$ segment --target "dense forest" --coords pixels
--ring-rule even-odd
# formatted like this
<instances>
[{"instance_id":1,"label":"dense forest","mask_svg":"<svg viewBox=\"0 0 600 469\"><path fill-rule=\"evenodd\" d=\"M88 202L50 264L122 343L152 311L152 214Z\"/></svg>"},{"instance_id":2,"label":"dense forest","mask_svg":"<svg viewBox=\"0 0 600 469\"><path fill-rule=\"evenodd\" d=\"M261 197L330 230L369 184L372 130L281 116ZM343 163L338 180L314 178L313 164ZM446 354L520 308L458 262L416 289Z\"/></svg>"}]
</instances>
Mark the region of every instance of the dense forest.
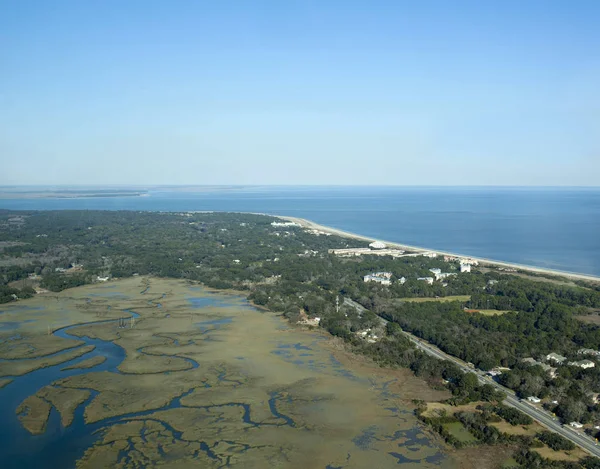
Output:
<instances>
[{"instance_id":1,"label":"dense forest","mask_svg":"<svg viewBox=\"0 0 600 469\"><path fill-rule=\"evenodd\" d=\"M595 400L600 391L600 366L584 370L566 363L588 357L600 365L595 356L583 357L576 352L582 348L600 350L600 327L580 320L600 311L600 288L596 284L505 273L491 268L474 268L471 273L460 273L458 261L414 255L395 258L384 256L335 257L328 249L366 246L368 242L311 232L298 226L274 226L275 218L261 215L226 213L175 213L108 211L68 211L22 212L0 211L0 303L17 301L44 290L57 291L109 278L150 275L194 280L215 288L245 290L253 302L283 314L292 321L319 316L320 326L347 341L353 347L384 365L408 367L435 385L449 384L456 403L472 400L499 400L492 387L480 386L451 363L439 361L415 349L401 331L407 331L484 370L500 366L512 369L499 376L502 383L522 396L538 395L565 423L573 420L600 425L600 408ZM540 361L551 351L567 357L567 362L556 366L555 378L542 366L529 366L521 361L528 356ZM380 271L390 272L392 284L388 286L363 281L363 275ZM417 279L432 276L430 268L453 274L431 284Z\"/></svg>"}]
</instances>

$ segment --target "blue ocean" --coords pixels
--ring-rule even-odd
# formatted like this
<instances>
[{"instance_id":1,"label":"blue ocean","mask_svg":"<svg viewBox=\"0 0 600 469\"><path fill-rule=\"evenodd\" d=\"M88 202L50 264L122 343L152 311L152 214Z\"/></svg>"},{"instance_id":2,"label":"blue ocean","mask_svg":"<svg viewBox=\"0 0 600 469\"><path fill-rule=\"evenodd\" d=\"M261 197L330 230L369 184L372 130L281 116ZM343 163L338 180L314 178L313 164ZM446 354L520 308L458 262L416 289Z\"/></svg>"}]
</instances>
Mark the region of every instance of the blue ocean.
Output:
<instances>
[{"instance_id":1,"label":"blue ocean","mask_svg":"<svg viewBox=\"0 0 600 469\"><path fill-rule=\"evenodd\" d=\"M269 187L224 188L201 192L151 191L148 196L135 197L59 199L0 199L0 208L24 210L86 209L169 211L203 210L257 212L306 218L321 224L380 239L497 260L585 274L600 275L600 188L522 188L356 187Z\"/></svg>"}]
</instances>

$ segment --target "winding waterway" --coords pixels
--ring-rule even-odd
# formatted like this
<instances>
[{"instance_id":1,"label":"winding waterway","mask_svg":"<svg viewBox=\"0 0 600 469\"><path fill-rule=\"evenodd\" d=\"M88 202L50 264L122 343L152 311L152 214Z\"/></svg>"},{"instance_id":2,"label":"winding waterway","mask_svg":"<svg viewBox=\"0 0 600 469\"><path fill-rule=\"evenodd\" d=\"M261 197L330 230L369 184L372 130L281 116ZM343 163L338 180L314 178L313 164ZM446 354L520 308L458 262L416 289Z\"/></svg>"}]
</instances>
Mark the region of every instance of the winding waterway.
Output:
<instances>
[{"instance_id":1,"label":"winding waterway","mask_svg":"<svg viewBox=\"0 0 600 469\"><path fill-rule=\"evenodd\" d=\"M0 390L0 457L3 469L22 468L74 468L78 461L86 460L82 467L96 467L90 448L107 448L103 439L113 430L131 435L123 438L113 461L127 467L153 467L153 458L168 459L189 446L188 461L204 462L209 467L260 467L283 451L291 462L284 467L306 467L305 453L310 446L315 447L316 466L323 469L363 467L363 462L375 457L384 462L380 467L393 467L400 464L410 467L452 467L442 452L419 428L410 412L397 402L399 397L391 388L395 379L379 380L354 373L320 347L323 339L320 335L298 333L284 326L279 318L258 312L240 297L208 294L187 288L187 294L177 300L162 294L159 301L139 300L149 310L121 308L123 317L140 319L140 335L150 323L149 314L160 324L150 336L160 343L123 347L114 341L84 335L105 330L119 338L137 333L117 319L97 320L59 328L52 333L57 338L84 342L77 347L45 355L52 358L90 345L96 348L74 359L18 376ZM126 404L102 414L102 393L96 385L111 376L146 380L153 376L177 376L176 381L184 380L189 373L197 377L159 404L140 410ZM23 400L52 384L73 389L86 389L91 395L75 409L73 422L65 427L56 408L52 406L44 433L32 436L23 426L16 411ZM132 352L142 360L168 357L178 361L178 370L146 371L137 378L122 367ZM106 357L104 362L88 369L64 369L94 357ZM97 294L118 302L114 293L101 291ZM200 427L190 426L186 419L206 422ZM183 332L173 332L185 322L187 326ZM324 436L331 439L331 444L322 447ZM8 341L15 334L0 336ZM197 349L204 351L199 355L190 352ZM364 403L364 409L356 408L358 402ZM100 467L112 467L109 460ZM140 432L130 433L137 424ZM346 449L339 451L340 441ZM181 370L181 362L189 368ZM164 324L173 324L171 331Z\"/></svg>"}]
</instances>

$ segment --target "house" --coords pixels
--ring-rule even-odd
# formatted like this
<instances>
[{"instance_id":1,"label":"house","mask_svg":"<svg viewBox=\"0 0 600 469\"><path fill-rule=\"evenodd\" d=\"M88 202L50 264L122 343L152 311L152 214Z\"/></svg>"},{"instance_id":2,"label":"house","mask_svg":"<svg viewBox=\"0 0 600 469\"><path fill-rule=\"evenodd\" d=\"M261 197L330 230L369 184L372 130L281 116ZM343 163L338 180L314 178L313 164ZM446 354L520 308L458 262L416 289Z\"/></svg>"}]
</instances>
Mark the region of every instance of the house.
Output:
<instances>
[{"instance_id":1,"label":"house","mask_svg":"<svg viewBox=\"0 0 600 469\"><path fill-rule=\"evenodd\" d=\"M420 277L416 279L419 281L424 281L429 284L432 285L434 280L434 278L432 277Z\"/></svg>"},{"instance_id":2,"label":"house","mask_svg":"<svg viewBox=\"0 0 600 469\"><path fill-rule=\"evenodd\" d=\"M435 258L437 257L437 253L433 252L425 252L421 254L425 257L431 258Z\"/></svg>"},{"instance_id":3,"label":"house","mask_svg":"<svg viewBox=\"0 0 600 469\"><path fill-rule=\"evenodd\" d=\"M435 277L437 278L435 279L441 280L452 276L456 276L458 274L456 273L441 273Z\"/></svg>"},{"instance_id":4,"label":"house","mask_svg":"<svg viewBox=\"0 0 600 469\"><path fill-rule=\"evenodd\" d=\"M536 365L540 365L540 363L531 357L529 357L521 360L521 362L527 364L531 366Z\"/></svg>"},{"instance_id":5,"label":"house","mask_svg":"<svg viewBox=\"0 0 600 469\"><path fill-rule=\"evenodd\" d=\"M406 281L406 278L405 277L401 277L399 280L399 282L402 286Z\"/></svg>"},{"instance_id":6,"label":"house","mask_svg":"<svg viewBox=\"0 0 600 469\"><path fill-rule=\"evenodd\" d=\"M587 359L585 360L569 362L568 361L568 365L572 366L576 366L582 368L582 369L586 369L595 367L595 363L592 361Z\"/></svg>"},{"instance_id":7,"label":"house","mask_svg":"<svg viewBox=\"0 0 600 469\"><path fill-rule=\"evenodd\" d=\"M319 317L309 318L307 317L297 322L300 324L310 326L318 326L320 322L321 318Z\"/></svg>"},{"instance_id":8,"label":"house","mask_svg":"<svg viewBox=\"0 0 600 469\"><path fill-rule=\"evenodd\" d=\"M109 280L109 277L103 277L97 276L97 280L101 282L105 282Z\"/></svg>"},{"instance_id":9,"label":"house","mask_svg":"<svg viewBox=\"0 0 600 469\"><path fill-rule=\"evenodd\" d=\"M551 353L546 356L546 360L549 361L553 361L559 364L562 364L566 359L567 358L563 356L556 353Z\"/></svg>"},{"instance_id":10,"label":"house","mask_svg":"<svg viewBox=\"0 0 600 469\"><path fill-rule=\"evenodd\" d=\"M527 396L527 401L528 401L532 403L540 403L541 401L542 400L537 397L533 396L529 396L528 398Z\"/></svg>"},{"instance_id":11,"label":"house","mask_svg":"<svg viewBox=\"0 0 600 469\"><path fill-rule=\"evenodd\" d=\"M384 249L387 247L385 243L378 241L377 241L370 243L369 246L374 249Z\"/></svg>"},{"instance_id":12,"label":"house","mask_svg":"<svg viewBox=\"0 0 600 469\"><path fill-rule=\"evenodd\" d=\"M442 273L441 269L437 268L433 268L428 270L432 273L433 273L436 278Z\"/></svg>"},{"instance_id":13,"label":"house","mask_svg":"<svg viewBox=\"0 0 600 469\"><path fill-rule=\"evenodd\" d=\"M233 263L238 264L240 263L240 260L239 259L235 259L234 258Z\"/></svg>"},{"instance_id":14,"label":"house","mask_svg":"<svg viewBox=\"0 0 600 469\"><path fill-rule=\"evenodd\" d=\"M592 349L582 348L577 351L577 354L581 355L585 355L600 356L600 351L597 351Z\"/></svg>"},{"instance_id":15,"label":"house","mask_svg":"<svg viewBox=\"0 0 600 469\"><path fill-rule=\"evenodd\" d=\"M581 423L574 421L572 422L570 422L569 425L570 426L574 428L580 429L584 427L583 426Z\"/></svg>"},{"instance_id":16,"label":"house","mask_svg":"<svg viewBox=\"0 0 600 469\"><path fill-rule=\"evenodd\" d=\"M462 273L466 273L471 272L471 266L472 265L468 264L461 263L460 266L460 272Z\"/></svg>"}]
</instances>

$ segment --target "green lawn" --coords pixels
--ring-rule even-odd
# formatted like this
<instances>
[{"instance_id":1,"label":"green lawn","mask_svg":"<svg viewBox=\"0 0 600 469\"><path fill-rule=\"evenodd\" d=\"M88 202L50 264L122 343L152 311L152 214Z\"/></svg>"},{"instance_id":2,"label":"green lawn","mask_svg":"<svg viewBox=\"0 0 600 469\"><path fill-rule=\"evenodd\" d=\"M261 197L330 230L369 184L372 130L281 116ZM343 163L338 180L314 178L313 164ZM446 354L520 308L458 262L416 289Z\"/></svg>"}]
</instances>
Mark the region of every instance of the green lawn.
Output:
<instances>
[{"instance_id":1,"label":"green lawn","mask_svg":"<svg viewBox=\"0 0 600 469\"><path fill-rule=\"evenodd\" d=\"M511 311L505 310L485 309L478 309L477 312L484 315L488 316L501 315L509 312Z\"/></svg>"},{"instance_id":2,"label":"green lawn","mask_svg":"<svg viewBox=\"0 0 600 469\"><path fill-rule=\"evenodd\" d=\"M456 301L465 302L470 300L470 295L454 295L456 296L436 297L438 298L433 297L421 298L402 298L398 301L411 302L447 302Z\"/></svg>"},{"instance_id":3,"label":"green lawn","mask_svg":"<svg viewBox=\"0 0 600 469\"><path fill-rule=\"evenodd\" d=\"M449 423L443 424L443 427L455 438L462 443L468 444L473 443L477 441L475 437L459 422L453 422Z\"/></svg>"}]
</instances>

